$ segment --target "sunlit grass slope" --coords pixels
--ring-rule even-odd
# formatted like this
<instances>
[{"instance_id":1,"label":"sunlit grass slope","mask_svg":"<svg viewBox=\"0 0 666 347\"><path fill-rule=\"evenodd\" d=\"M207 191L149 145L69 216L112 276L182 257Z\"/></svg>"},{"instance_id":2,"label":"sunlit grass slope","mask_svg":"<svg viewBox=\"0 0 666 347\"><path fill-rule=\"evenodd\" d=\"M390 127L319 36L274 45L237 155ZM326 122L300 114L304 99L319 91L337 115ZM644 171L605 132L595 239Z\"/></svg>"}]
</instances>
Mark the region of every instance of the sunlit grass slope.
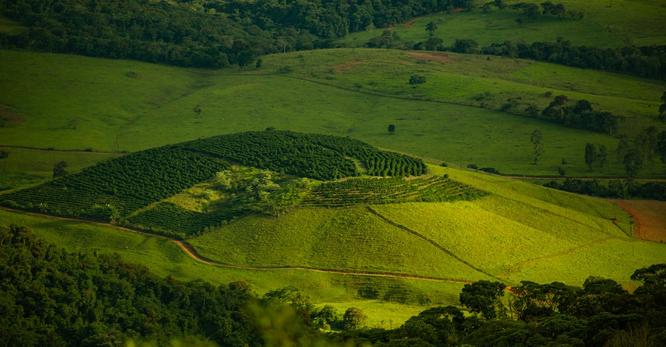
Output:
<instances>
[{"instance_id":1,"label":"sunlit grass slope","mask_svg":"<svg viewBox=\"0 0 666 347\"><path fill-rule=\"evenodd\" d=\"M446 44L450 44L456 39L473 39L484 45L508 40L529 42L546 41L554 41L561 37L575 44L599 47L618 47L636 45L666 44L666 23L663 19L664 2L656 0L558 0L553 3L562 3L570 10L584 11L585 17L581 20L546 18L531 20L525 20L520 25L516 20L522 16L517 12L509 9L501 10L494 8L488 12L484 12L480 9L472 12L446 13L423 17L394 28L402 38L408 41L423 41L427 39L426 24L432 21L438 23L437 37L443 39ZM352 45L362 45L371 38L380 35L384 29L375 29L352 34L340 41ZM542 0L513 0L505 2L509 4L523 2L542 3Z\"/></svg>"},{"instance_id":2,"label":"sunlit grass slope","mask_svg":"<svg viewBox=\"0 0 666 347\"><path fill-rule=\"evenodd\" d=\"M395 302L362 299L357 296L357 290L363 286L370 285L385 290L398 287L412 295L427 295L432 304L456 304L462 283L376 278L285 269L272 271L228 269L198 263L187 256L173 243L165 239L154 236L121 231L109 227L83 222L66 221L11 212L0 210L0 227L15 224L29 227L42 239L73 252L82 252L117 253L126 261L146 266L154 273L162 277L170 276L183 281L204 280L215 284L242 281L247 281L258 294L287 286L296 286L318 304L331 304L341 312L352 306L362 308L369 316L368 325L387 328L398 326L407 319L427 307L414 302L403 304Z\"/></svg>"},{"instance_id":3,"label":"sunlit grass slope","mask_svg":"<svg viewBox=\"0 0 666 347\"><path fill-rule=\"evenodd\" d=\"M607 167L588 170L583 162L583 148L587 142L606 145L612 151L617 141L605 135L567 128L539 120L469 106L473 97L488 90L499 103L505 95L500 89L513 90L525 99L545 105L548 99L538 96L545 91L561 92L573 88L567 95L589 98L602 109L613 109L635 115L631 124L642 124L663 87L659 83L594 72L580 72L585 78L573 79L580 71L553 65L498 59L485 63L473 56L456 56L452 66L435 62L421 64L407 52L326 50L267 57L262 69L245 71L227 70L216 71L184 69L134 62L0 50L0 103L14 120L0 130L0 144L114 151L132 151L203 137L248 130L262 130L266 127L353 137L377 146L463 166L472 163L499 168L504 173L553 175L564 158L568 175L623 175L622 166L611 156ZM531 165L532 151L529 134L539 128L544 136L544 155L538 165ZM405 79L411 72L424 73L430 81L416 89L410 87ZM432 102L366 94L365 89L402 97L415 95L436 100ZM357 59L386 63L384 71L377 65L353 64L346 73L347 65ZM643 175L661 174L663 167L657 165L644 169ZM275 69L285 64L291 65L292 74L275 74ZM397 124L396 135L388 135L387 124ZM329 79L327 69L334 69L334 79ZM315 79L310 82L291 77ZM535 86L528 82L541 81Z\"/></svg>"},{"instance_id":4,"label":"sunlit grass slope","mask_svg":"<svg viewBox=\"0 0 666 347\"><path fill-rule=\"evenodd\" d=\"M577 285L590 275L606 276L624 282L636 267L666 261L666 245L632 239L629 218L622 210L606 201L557 191L514 180L462 170L431 167L435 174L448 173L452 178L487 191L491 195L472 201L436 203L407 203L331 209L300 208L279 217L246 217L189 241L203 256L225 263L270 266L306 266L363 270L397 271L402 273L421 274L427 270L434 276L461 278L477 278L482 273L513 284L522 280L547 281L562 281Z\"/></svg>"}]
</instances>

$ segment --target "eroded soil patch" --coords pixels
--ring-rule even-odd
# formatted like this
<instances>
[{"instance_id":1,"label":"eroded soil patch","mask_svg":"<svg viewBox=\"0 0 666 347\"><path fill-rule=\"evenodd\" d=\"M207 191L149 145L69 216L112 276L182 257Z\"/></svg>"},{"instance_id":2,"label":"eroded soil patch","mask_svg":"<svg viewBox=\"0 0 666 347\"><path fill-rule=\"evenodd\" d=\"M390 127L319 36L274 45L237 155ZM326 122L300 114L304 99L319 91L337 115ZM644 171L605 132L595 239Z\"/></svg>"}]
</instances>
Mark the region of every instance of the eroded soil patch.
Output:
<instances>
[{"instance_id":1,"label":"eroded soil patch","mask_svg":"<svg viewBox=\"0 0 666 347\"><path fill-rule=\"evenodd\" d=\"M615 203L629 213L634 220L634 236L640 239L661 242L666 242L666 202L650 200L614 200Z\"/></svg>"}]
</instances>

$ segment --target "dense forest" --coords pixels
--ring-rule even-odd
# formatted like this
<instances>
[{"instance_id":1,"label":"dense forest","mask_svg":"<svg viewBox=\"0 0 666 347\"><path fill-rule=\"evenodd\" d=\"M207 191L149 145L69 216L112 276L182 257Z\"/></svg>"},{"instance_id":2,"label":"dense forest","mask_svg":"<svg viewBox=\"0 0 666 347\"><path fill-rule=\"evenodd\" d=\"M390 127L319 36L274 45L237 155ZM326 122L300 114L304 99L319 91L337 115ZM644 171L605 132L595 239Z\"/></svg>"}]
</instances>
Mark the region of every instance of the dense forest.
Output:
<instances>
[{"instance_id":1,"label":"dense forest","mask_svg":"<svg viewBox=\"0 0 666 347\"><path fill-rule=\"evenodd\" d=\"M18 34L0 35L0 47L15 47L110 58L125 58L183 66L218 68L232 64L247 66L259 55L290 50L310 49L331 46L331 40L352 32L374 27L385 27L417 16L453 8L471 8L472 0L419 1L415 0L329 1L324 0L284 1L263 0L257 1L188 0L168 1L129 0L123 1L88 0L0 0L0 14L28 28Z\"/></svg>"},{"instance_id":2,"label":"dense forest","mask_svg":"<svg viewBox=\"0 0 666 347\"><path fill-rule=\"evenodd\" d=\"M580 288L557 282L542 284L525 281L511 288L500 282L480 281L464 285L459 297L461 306L432 307L409 319L399 328L392 330L363 328L365 314L358 308L349 308L342 315L330 306L316 307L295 288L276 289L258 298L247 283L239 282L216 286L200 281L185 283L169 278L158 278L143 267L125 263L116 255L71 253L43 242L26 228L13 226L0 229L0 313L0 340L6 345L37 346L121 346L129 340L150 341L163 345L176 338L186 339L188 346L203 342L226 346L290 345L338 345L357 346L369 342L377 346L441 346L464 345L487 346L532 346L555 345L580 346L661 346L666 344L666 263L636 270L630 278L642 284L631 294L613 280L590 276ZM322 333L321 328L338 331L332 334Z\"/></svg>"},{"instance_id":3,"label":"dense forest","mask_svg":"<svg viewBox=\"0 0 666 347\"><path fill-rule=\"evenodd\" d=\"M666 183L658 182L651 182L643 183L632 180L617 180L606 182L605 183L598 180L584 180L569 178L563 181L554 180L543 184L548 187L575 193L607 198L628 199L626 198L657 200L666 201Z\"/></svg>"}]
</instances>

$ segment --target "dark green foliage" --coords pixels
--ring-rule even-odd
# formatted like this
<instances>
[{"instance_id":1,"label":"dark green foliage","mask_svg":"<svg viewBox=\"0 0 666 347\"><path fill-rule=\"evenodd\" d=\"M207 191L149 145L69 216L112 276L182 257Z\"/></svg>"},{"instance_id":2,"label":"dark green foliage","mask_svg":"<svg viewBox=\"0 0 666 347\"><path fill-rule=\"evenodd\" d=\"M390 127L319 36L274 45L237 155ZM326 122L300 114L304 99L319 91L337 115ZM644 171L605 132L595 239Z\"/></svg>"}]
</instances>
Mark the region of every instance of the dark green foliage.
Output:
<instances>
[{"instance_id":1,"label":"dark green foliage","mask_svg":"<svg viewBox=\"0 0 666 347\"><path fill-rule=\"evenodd\" d=\"M101 163L85 169L80 173L66 176L48 183L0 197L5 205L9 204L18 207L58 215L78 217L109 221L115 210L120 218L132 211L173 195L197 183L211 178L215 173L229 166L218 159L181 148L168 146L135 153Z\"/></svg>"},{"instance_id":2,"label":"dark green foliage","mask_svg":"<svg viewBox=\"0 0 666 347\"><path fill-rule=\"evenodd\" d=\"M595 145L590 143L585 144L584 156L584 160L587 166L591 169L593 164L597 161L597 150Z\"/></svg>"},{"instance_id":3,"label":"dark green foliage","mask_svg":"<svg viewBox=\"0 0 666 347\"><path fill-rule=\"evenodd\" d=\"M648 78L661 79L666 79L666 46L629 47L615 48L598 48L586 46L573 46L569 41L559 40L555 42L539 42L527 43L506 41L502 43L495 43L485 47L481 51L485 54L505 56L543 61L577 67L603 70L630 74Z\"/></svg>"},{"instance_id":4,"label":"dark green foliage","mask_svg":"<svg viewBox=\"0 0 666 347\"><path fill-rule=\"evenodd\" d=\"M52 177L55 178L61 177L67 175L68 173L66 170L67 166L68 166L66 162L64 161L60 161L54 165L52 173Z\"/></svg>"},{"instance_id":5,"label":"dark green foliage","mask_svg":"<svg viewBox=\"0 0 666 347\"><path fill-rule=\"evenodd\" d=\"M315 187L303 201L303 205L334 207L344 207L359 204L380 204L421 201L426 202L437 202L467 200L472 200L486 195L486 193L439 175L426 178L403 179L399 178L357 178L336 182L324 183Z\"/></svg>"},{"instance_id":6,"label":"dark green foliage","mask_svg":"<svg viewBox=\"0 0 666 347\"><path fill-rule=\"evenodd\" d=\"M344 328L348 330L352 330L360 328L364 324L367 319L367 317L363 311L359 308L351 307L346 310L343 316L343 322Z\"/></svg>"},{"instance_id":7,"label":"dark green foliage","mask_svg":"<svg viewBox=\"0 0 666 347\"><path fill-rule=\"evenodd\" d=\"M542 284L523 281L520 285L506 289L508 308L498 298L505 295L503 283L480 281L464 286L460 297L461 303L473 312L483 312L484 320L474 315L465 317L457 307L433 307L410 319L398 329L388 331L379 329L342 333L341 340L353 335L358 341L367 341L376 346L511 346L663 346L666 335L666 264L659 264L635 271L631 278L642 283L631 295L615 281L601 278L591 277L586 280L582 288L574 287L557 282ZM501 312L511 312L515 318L502 317Z\"/></svg>"},{"instance_id":8,"label":"dark green foliage","mask_svg":"<svg viewBox=\"0 0 666 347\"><path fill-rule=\"evenodd\" d=\"M624 199L629 198L657 200L666 201L666 183L658 182L654 182L642 183L631 180L622 181L620 180L612 180L606 183L601 182L597 180L584 180L568 178L562 182L555 181L551 181L543 185L552 188L582 194L610 198Z\"/></svg>"},{"instance_id":9,"label":"dark green foliage","mask_svg":"<svg viewBox=\"0 0 666 347\"><path fill-rule=\"evenodd\" d=\"M620 122L622 118L607 112L602 112L593 110L592 105L586 100L579 100L574 106L567 106L568 98L562 95L556 97L547 108L542 111L542 116L546 119L553 121L568 127L588 130L612 135L616 133Z\"/></svg>"},{"instance_id":10,"label":"dark green foliage","mask_svg":"<svg viewBox=\"0 0 666 347\"><path fill-rule=\"evenodd\" d=\"M500 299L504 294L505 285L501 283L482 280L471 284L466 284L463 288L460 295L460 303L474 313L481 313L485 319L494 319L501 315L501 304Z\"/></svg>"},{"instance_id":11,"label":"dark green foliage","mask_svg":"<svg viewBox=\"0 0 666 347\"><path fill-rule=\"evenodd\" d=\"M426 81L426 77L422 75L414 74L413 73L410 77L409 82L410 85L415 85L424 84Z\"/></svg>"},{"instance_id":12,"label":"dark green foliage","mask_svg":"<svg viewBox=\"0 0 666 347\"><path fill-rule=\"evenodd\" d=\"M37 240L29 230L13 226L9 229L0 229L0 331L0 341L7 346L122 346L129 337L155 341L166 346L171 338L187 335L203 336L223 346L262 345L261 335L251 317L245 312L244 307L255 300L247 288L233 284L216 287L203 282L182 283L169 278L161 279L149 273L146 268L122 262L117 255L102 255L69 253Z\"/></svg>"},{"instance_id":13,"label":"dark green foliage","mask_svg":"<svg viewBox=\"0 0 666 347\"><path fill-rule=\"evenodd\" d=\"M180 146L247 166L255 167L292 175L326 180L359 175L359 170L350 157L360 160L367 170L367 174L377 176L415 176L425 174L426 166L421 160L397 153L381 151L363 142L347 138L324 135L304 134L285 131L265 131L263 132L248 132L226 135L193 141Z\"/></svg>"},{"instance_id":14,"label":"dark green foliage","mask_svg":"<svg viewBox=\"0 0 666 347\"><path fill-rule=\"evenodd\" d=\"M403 46L401 39L399 35L396 31L389 30L385 30L381 35L373 38L369 40L366 44L367 47L374 48L402 48Z\"/></svg>"},{"instance_id":15,"label":"dark green foliage","mask_svg":"<svg viewBox=\"0 0 666 347\"><path fill-rule=\"evenodd\" d=\"M190 211L168 202L161 202L156 205L129 218L127 222L132 226L151 232L170 235L175 235L179 237L198 235L207 228L212 227L216 227L235 218L244 215L238 211L222 209L217 209L212 212L205 213ZM249 213L245 210L245 214Z\"/></svg>"},{"instance_id":16,"label":"dark green foliage","mask_svg":"<svg viewBox=\"0 0 666 347\"><path fill-rule=\"evenodd\" d=\"M256 57L262 54L331 46L331 40L351 32L362 31L369 27L388 27L413 17L437 12L455 7L471 8L472 1L450 0L427 2L412 0L381 0L369 1L357 0L341 3L318 0L292 1L211 1L205 0L153 1L134 0L120 1L90 0L63 0L46 3L42 0L0 0L0 14L16 21L29 28L20 34L0 35L0 46L9 47L31 48L49 51L115 58L126 58L184 66L210 67L215 68L229 65L250 66Z\"/></svg>"},{"instance_id":17,"label":"dark green foliage","mask_svg":"<svg viewBox=\"0 0 666 347\"><path fill-rule=\"evenodd\" d=\"M464 53L476 53L478 49L478 44L475 40L469 39L456 39L451 49L453 52Z\"/></svg>"}]
</instances>

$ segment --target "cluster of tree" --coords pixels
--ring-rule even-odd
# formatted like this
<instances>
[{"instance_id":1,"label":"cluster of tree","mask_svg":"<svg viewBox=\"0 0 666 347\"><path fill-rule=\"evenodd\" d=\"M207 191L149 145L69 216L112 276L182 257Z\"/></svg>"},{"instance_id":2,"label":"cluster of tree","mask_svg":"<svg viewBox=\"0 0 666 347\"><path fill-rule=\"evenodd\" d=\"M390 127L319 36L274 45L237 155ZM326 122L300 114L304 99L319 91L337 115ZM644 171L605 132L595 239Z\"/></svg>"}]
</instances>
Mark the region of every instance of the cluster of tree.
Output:
<instances>
[{"instance_id":1,"label":"cluster of tree","mask_svg":"<svg viewBox=\"0 0 666 347\"><path fill-rule=\"evenodd\" d=\"M547 119L569 127L605 133L611 135L617 132L621 117L611 114L613 113L594 110L590 102L586 100L579 100L573 105L569 105L569 100L565 95L555 96L553 101L540 114Z\"/></svg>"},{"instance_id":2,"label":"cluster of tree","mask_svg":"<svg viewBox=\"0 0 666 347\"><path fill-rule=\"evenodd\" d=\"M574 19L582 19L584 15L583 11L567 10L564 4L560 3L554 3L550 1L546 1L540 4L536 3L530 3L522 2L511 4L508 8L519 11L529 19L536 19L542 17L571 18ZM503 0L492 2L500 9L507 7ZM522 18L517 21L522 23Z\"/></svg>"},{"instance_id":3,"label":"cluster of tree","mask_svg":"<svg viewBox=\"0 0 666 347\"><path fill-rule=\"evenodd\" d=\"M527 43L506 41L502 43L494 43L481 49L482 54L495 55L544 61L577 67L595 69L630 74L648 78L666 80L666 46L627 47L619 48L600 48L584 46L574 46L568 41L562 39L555 42L539 42Z\"/></svg>"},{"instance_id":4,"label":"cluster of tree","mask_svg":"<svg viewBox=\"0 0 666 347\"><path fill-rule=\"evenodd\" d=\"M446 0L431 2L412 0L388 0L336 2L320 0L291 1L247 1L193 0L159 1L130 0L126 1L86 0L62 0L55 2L45 2L41 0L0 0L0 13L28 28L20 32L0 35L0 47L16 47L111 58L125 58L176 65L217 68L233 64L248 67L260 54L331 46L332 39L372 27L386 27L414 17L453 8L472 8L472 0Z\"/></svg>"},{"instance_id":5,"label":"cluster of tree","mask_svg":"<svg viewBox=\"0 0 666 347\"><path fill-rule=\"evenodd\" d=\"M641 183L634 180L611 180L604 182L597 180L585 180L568 178L563 181L551 181L543 185L552 188L575 193L601 197L608 198L626 199L628 198L658 200L666 201L666 183L656 182Z\"/></svg>"},{"instance_id":6,"label":"cluster of tree","mask_svg":"<svg viewBox=\"0 0 666 347\"><path fill-rule=\"evenodd\" d=\"M543 136L540 130L539 129L535 129L532 133L530 137L530 141L533 146L533 165L537 165L544 151L543 146Z\"/></svg>"},{"instance_id":7,"label":"cluster of tree","mask_svg":"<svg viewBox=\"0 0 666 347\"><path fill-rule=\"evenodd\" d=\"M625 167L628 176L635 177L640 171L646 163L652 163L657 156L662 162L666 163L666 131L659 132L656 127L650 126L642 131L631 141L625 136L621 137L618 143L616 150L617 159L621 161Z\"/></svg>"},{"instance_id":8,"label":"cluster of tree","mask_svg":"<svg viewBox=\"0 0 666 347\"><path fill-rule=\"evenodd\" d=\"M588 168L592 169L592 167L596 165L603 168L606 164L608 159L608 151L605 145L596 145L588 142L585 146L584 156L584 160Z\"/></svg>"},{"instance_id":9,"label":"cluster of tree","mask_svg":"<svg viewBox=\"0 0 666 347\"><path fill-rule=\"evenodd\" d=\"M211 178L218 172L228 167L226 163L218 159L202 154L169 146L134 153L97 164L87 168L79 173L63 176L66 165L61 162L54 167L53 173L58 179L38 186L18 191L2 196L2 204L7 206L37 211L57 215L107 221L118 221L132 211L173 195L196 184Z\"/></svg>"},{"instance_id":10,"label":"cluster of tree","mask_svg":"<svg viewBox=\"0 0 666 347\"><path fill-rule=\"evenodd\" d=\"M479 43L472 39L456 39L449 47L440 38L430 37L425 41L420 41L413 44L399 41L397 34L389 40L385 39L381 42L390 42L390 46L384 48L403 48L421 50L430 50L449 51L461 53L475 53L543 61L570 66L608 71L629 74L647 78L666 80L666 46L662 45L646 46L640 47L602 48L583 46L573 46L569 40L558 40L554 42L535 42L531 43L507 41L500 43L495 43L480 48Z\"/></svg>"},{"instance_id":11,"label":"cluster of tree","mask_svg":"<svg viewBox=\"0 0 666 347\"><path fill-rule=\"evenodd\" d=\"M224 345L258 345L262 343L260 332L253 320L244 310L248 303L256 300L245 283L215 286L202 282L182 283L169 278L162 279L150 274L144 267L123 263L117 255L69 253L40 241L26 228L12 226L8 229L0 228L0 311L0 341L9 346L123 346L128 338L143 338L165 344L172 338L187 335L202 336Z\"/></svg>"},{"instance_id":12,"label":"cluster of tree","mask_svg":"<svg viewBox=\"0 0 666 347\"><path fill-rule=\"evenodd\" d=\"M357 343L365 341L377 346L452 346L463 345L486 346L639 346L660 346L666 344L666 263L635 270L630 279L643 283L633 293L629 293L613 280L591 277L586 280L581 288L570 286L557 282L542 284L526 281L515 287L508 287L500 282L480 281L465 285L460 295L460 303L473 315L467 316L457 307L452 306L431 308L410 319L396 330L369 329L340 334L339 339L354 339Z\"/></svg>"}]
</instances>

